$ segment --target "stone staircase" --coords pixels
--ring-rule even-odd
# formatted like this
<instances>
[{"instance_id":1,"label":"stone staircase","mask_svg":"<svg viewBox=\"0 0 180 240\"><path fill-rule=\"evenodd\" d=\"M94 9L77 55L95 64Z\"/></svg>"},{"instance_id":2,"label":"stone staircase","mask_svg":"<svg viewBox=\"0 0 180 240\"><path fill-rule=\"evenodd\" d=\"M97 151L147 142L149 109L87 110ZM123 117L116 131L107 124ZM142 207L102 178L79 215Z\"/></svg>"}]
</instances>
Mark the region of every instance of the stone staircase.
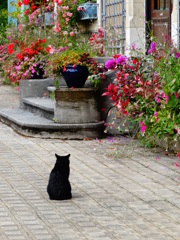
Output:
<instances>
[{"instance_id":1,"label":"stone staircase","mask_svg":"<svg viewBox=\"0 0 180 240\"><path fill-rule=\"evenodd\" d=\"M43 80L26 80L20 81L20 104L19 108L9 109L4 109L0 111L0 120L6 124L10 126L15 130L21 134L28 136L47 138L74 139L97 138L103 137L104 127L104 121L90 123L72 124L62 124L54 119L55 100L51 99L51 94L55 89L52 85L52 79L45 79ZM66 87L63 80L59 79L59 83L61 87Z\"/></svg>"}]
</instances>

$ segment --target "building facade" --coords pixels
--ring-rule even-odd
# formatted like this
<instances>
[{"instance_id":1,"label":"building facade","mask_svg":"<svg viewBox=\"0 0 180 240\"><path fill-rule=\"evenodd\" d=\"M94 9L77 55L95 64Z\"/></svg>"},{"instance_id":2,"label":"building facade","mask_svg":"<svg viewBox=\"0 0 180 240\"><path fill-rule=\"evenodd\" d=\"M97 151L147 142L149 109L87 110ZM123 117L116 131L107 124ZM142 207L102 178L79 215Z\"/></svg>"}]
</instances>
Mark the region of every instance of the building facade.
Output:
<instances>
[{"instance_id":1,"label":"building facade","mask_svg":"<svg viewBox=\"0 0 180 240\"><path fill-rule=\"evenodd\" d=\"M165 35L169 35L173 41L175 45L179 46L180 24L180 13L179 15L180 7L180 0L116 0L97 0L98 6L98 23L94 24L97 26L102 27L109 24L114 22L114 24L120 23L119 29L122 33L125 40L125 51L128 55L126 48L130 46L135 43L137 47L142 49L144 52L146 49L146 44L148 40L147 32L150 30L153 34L159 41L163 41Z\"/></svg>"},{"instance_id":2,"label":"building facade","mask_svg":"<svg viewBox=\"0 0 180 240\"><path fill-rule=\"evenodd\" d=\"M120 52L128 54L127 48L133 44L136 44L137 47L142 49L144 53L146 49L146 44L148 40L147 33L150 28L154 36L161 40L162 40L167 33L171 38L175 45L179 46L180 26L180 0L97 0L97 10L98 16L97 20L93 20L88 26L88 30L92 31L96 31L98 27L115 28L119 35L118 40L116 46ZM10 12L15 11L11 4L17 0L8 0L8 11ZM9 21L13 20L15 24L15 20L9 17Z\"/></svg>"}]
</instances>

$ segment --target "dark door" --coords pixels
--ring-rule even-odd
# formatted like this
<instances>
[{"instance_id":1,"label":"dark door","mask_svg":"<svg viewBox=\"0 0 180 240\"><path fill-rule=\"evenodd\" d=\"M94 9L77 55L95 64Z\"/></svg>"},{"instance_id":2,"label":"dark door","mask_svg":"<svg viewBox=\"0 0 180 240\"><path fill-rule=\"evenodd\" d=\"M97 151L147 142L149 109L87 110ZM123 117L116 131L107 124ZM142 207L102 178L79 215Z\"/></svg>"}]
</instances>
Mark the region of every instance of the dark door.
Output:
<instances>
[{"instance_id":1,"label":"dark door","mask_svg":"<svg viewBox=\"0 0 180 240\"><path fill-rule=\"evenodd\" d=\"M153 36L155 36L159 42L164 42L164 37L168 35L170 36L171 34L171 11L172 7L171 4L171 0L150 0L150 10L151 8L150 14L151 26L151 30L153 34Z\"/></svg>"}]
</instances>

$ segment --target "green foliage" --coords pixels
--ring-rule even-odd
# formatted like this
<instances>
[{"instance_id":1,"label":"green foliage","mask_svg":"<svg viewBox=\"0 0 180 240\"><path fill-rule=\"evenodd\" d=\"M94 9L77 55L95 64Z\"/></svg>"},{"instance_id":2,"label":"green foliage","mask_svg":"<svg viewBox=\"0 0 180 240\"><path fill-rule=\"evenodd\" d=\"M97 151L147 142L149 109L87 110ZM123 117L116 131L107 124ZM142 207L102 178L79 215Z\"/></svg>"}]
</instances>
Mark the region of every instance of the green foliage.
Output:
<instances>
[{"instance_id":1,"label":"green foliage","mask_svg":"<svg viewBox=\"0 0 180 240\"><path fill-rule=\"evenodd\" d=\"M0 5L0 12L1 10L2 9L7 9L7 0L1 0Z\"/></svg>"},{"instance_id":2,"label":"green foliage","mask_svg":"<svg viewBox=\"0 0 180 240\"><path fill-rule=\"evenodd\" d=\"M0 7L0 43L1 45L4 41L5 43L6 35L6 29L8 22L8 17L7 4L7 0L1 0Z\"/></svg>"}]
</instances>

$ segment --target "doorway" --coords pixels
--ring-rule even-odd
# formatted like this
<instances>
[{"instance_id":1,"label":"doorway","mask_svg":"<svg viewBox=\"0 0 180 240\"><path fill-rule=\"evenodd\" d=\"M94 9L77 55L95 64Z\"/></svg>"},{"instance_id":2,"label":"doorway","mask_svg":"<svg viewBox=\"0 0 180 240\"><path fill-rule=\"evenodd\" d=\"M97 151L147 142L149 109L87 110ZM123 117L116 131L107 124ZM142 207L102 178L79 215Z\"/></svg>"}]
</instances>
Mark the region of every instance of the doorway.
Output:
<instances>
[{"instance_id":1,"label":"doorway","mask_svg":"<svg viewBox=\"0 0 180 240\"><path fill-rule=\"evenodd\" d=\"M150 24L148 24L149 27L153 35L157 40L159 42L164 42L166 35L171 36L171 19L172 5L172 1L170 0L148 0L147 3L147 20L148 20Z\"/></svg>"}]
</instances>

